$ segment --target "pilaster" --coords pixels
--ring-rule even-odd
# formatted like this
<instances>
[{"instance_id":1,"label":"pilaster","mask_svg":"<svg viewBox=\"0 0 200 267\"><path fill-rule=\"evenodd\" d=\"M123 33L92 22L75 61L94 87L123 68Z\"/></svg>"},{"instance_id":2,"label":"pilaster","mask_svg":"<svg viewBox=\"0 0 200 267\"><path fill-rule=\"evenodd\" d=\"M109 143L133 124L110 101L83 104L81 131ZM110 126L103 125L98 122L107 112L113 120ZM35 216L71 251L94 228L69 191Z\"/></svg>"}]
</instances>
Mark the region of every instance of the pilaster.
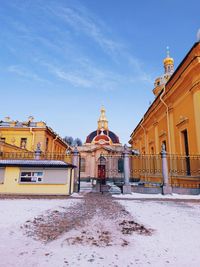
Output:
<instances>
[{"instance_id":1,"label":"pilaster","mask_svg":"<svg viewBox=\"0 0 200 267\"><path fill-rule=\"evenodd\" d=\"M196 132L197 149L197 153L200 154L200 88L199 90L195 90L193 93L193 97L194 113L195 126Z\"/></svg>"}]
</instances>

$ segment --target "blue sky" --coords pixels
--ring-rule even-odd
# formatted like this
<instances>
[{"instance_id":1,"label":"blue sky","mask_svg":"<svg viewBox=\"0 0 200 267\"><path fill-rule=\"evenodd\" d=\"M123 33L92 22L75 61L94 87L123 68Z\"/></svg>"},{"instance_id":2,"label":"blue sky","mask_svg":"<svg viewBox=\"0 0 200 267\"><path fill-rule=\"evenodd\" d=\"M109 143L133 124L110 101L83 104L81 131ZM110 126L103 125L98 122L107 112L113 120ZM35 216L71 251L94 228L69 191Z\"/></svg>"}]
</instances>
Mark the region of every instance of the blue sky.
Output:
<instances>
[{"instance_id":1,"label":"blue sky","mask_svg":"<svg viewBox=\"0 0 200 267\"><path fill-rule=\"evenodd\" d=\"M170 52L175 61L176 68L196 40L196 34L200 26L200 18L199 14L200 4L197 0L184 1L176 0L163 1L159 0L84 0L80 1L56 0L12 0L8 1L0 0L0 73L0 94L1 98L0 113L0 120L9 115L14 120L25 120L31 115L38 121L44 121L63 137L67 136L80 137L83 141L90 132L96 129L101 105L105 106L110 129L117 134L123 144L128 142L131 133L154 98L152 91L154 79L163 73L162 61L166 52L166 46L170 46Z\"/></svg>"}]
</instances>

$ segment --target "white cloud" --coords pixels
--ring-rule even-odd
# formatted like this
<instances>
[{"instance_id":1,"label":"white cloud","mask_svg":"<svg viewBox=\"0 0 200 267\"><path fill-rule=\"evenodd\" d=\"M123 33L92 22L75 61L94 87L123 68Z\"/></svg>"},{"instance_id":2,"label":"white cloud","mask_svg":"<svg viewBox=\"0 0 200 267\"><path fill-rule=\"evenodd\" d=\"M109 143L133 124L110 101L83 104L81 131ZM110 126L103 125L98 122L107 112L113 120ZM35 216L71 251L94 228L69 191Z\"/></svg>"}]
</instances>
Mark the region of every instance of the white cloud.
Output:
<instances>
[{"instance_id":1,"label":"white cloud","mask_svg":"<svg viewBox=\"0 0 200 267\"><path fill-rule=\"evenodd\" d=\"M89 88L101 90L109 90L116 89L118 86L120 82L120 76L115 74L116 73L111 73L104 70L98 69L94 66L90 65L89 61L87 60L81 60L81 62L79 62L79 67L76 67L76 69L71 69L69 70L65 67L61 67L54 64L40 61L40 65L41 64L47 68L49 72L59 79L65 81L69 83L73 86L76 87ZM87 61L87 64L84 63Z\"/></svg>"},{"instance_id":2,"label":"white cloud","mask_svg":"<svg viewBox=\"0 0 200 267\"><path fill-rule=\"evenodd\" d=\"M122 48L122 44L108 37L105 32L106 30L103 26L102 28L102 23L89 13L89 11L86 12L86 10L82 8L82 10L79 6L79 8L61 7L57 8L53 7L49 7L48 10L61 19L75 30L80 33L81 32L85 34L95 41L104 51L111 55L112 55Z\"/></svg>"},{"instance_id":3,"label":"white cloud","mask_svg":"<svg viewBox=\"0 0 200 267\"><path fill-rule=\"evenodd\" d=\"M11 23L20 32L24 39L23 41L26 44L24 53L29 53L29 60L34 64L38 64L37 67L44 72L48 72L58 79L69 83L75 87L91 88L101 90L110 90L119 89L132 86L138 82L149 84L153 85L153 80L149 74L145 72L142 63L130 53L126 47L126 44L118 41L114 38L112 33L104 23L96 17L91 12L80 5L72 7L51 2L48 6L41 1L40 10L45 15L39 19L36 24L31 24L25 25L19 21ZM97 54L97 60L91 59L88 50L86 53L80 49L82 44L74 42L74 37L70 30L70 26L76 34L84 34L91 38L102 50L109 57L109 61L107 65L101 63L99 59L101 56ZM37 74L28 70L24 67L17 65L8 67L8 71L12 72L23 77L40 81L45 81ZM48 18L53 15L54 23L50 23L48 31L52 34L45 34L44 30L48 25ZM35 27L34 25L41 25L41 30ZM63 27L59 28L60 24Z\"/></svg>"},{"instance_id":4,"label":"white cloud","mask_svg":"<svg viewBox=\"0 0 200 267\"><path fill-rule=\"evenodd\" d=\"M12 65L8 67L7 66L7 71L15 74L22 77L33 80L41 82L48 82L47 80L43 79L36 74L31 71L29 71L18 65Z\"/></svg>"},{"instance_id":5,"label":"white cloud","mask_svg":"<svg viewBox=\"0 0 200 267\"><path fill-rule=\"evenodd\" d=\"M153 84L153 80L151 77L151 75L145 72L142 62L137 58L132 55L128 50L126 44L113 39L111 33L106 25L87 10L83 6L79 5L78 7L64 7L60 6L56 8L49 7L49 11L51 12L60 19L72 27L78 34L82 33L88 36L100 46L103 50L105 52L110 56L113 61L119 65L123 62L123 64L126 64L125 68L129 69L129 71L132 66L132 72L133 76L131 80L135 80L150 83L148 84Z\"/></svg>"}]
</instances>

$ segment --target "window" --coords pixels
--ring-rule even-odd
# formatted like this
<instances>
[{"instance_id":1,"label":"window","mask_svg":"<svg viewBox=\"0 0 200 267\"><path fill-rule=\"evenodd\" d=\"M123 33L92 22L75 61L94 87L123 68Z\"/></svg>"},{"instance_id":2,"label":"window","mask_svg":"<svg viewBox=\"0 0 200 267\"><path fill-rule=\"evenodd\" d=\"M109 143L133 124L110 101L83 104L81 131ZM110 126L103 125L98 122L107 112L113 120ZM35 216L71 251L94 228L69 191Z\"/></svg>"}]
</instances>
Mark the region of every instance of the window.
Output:
<instances>
[{"instance_id":1,"label":"window","mask_svg":"<svg viewBox=\"0 0 200 267\"><path fill-rule=\"evenodd\" d=\"M118 173L123 173L124 171L124 161L121 157L118 161Z\"/></svg>"},{"instance_id":2,"label":"window","mask_svg":"<svg viewBox=\"0 0 200 267\"><path fill-rule=\"evenodd\" d=\"M162 140L162 145L164 145L165 149L166 152L167 150L166 140L164 140L163 142Z\"/></svg>"},{"instance_id":3,"label":"window","mask_svg":"<svg viewBox=\"0 0 200 267\"><path fill-rule=\"evenodd\" d=\"M81 158L80 164L81 162L80 166L81 164L80 168L80 171L83 172L85 172L86 166L85 159L83 158Z\"/></svg>"},{"instance_id":4,"label":"window","mask_svg":"<svg viewBox=\"0 0 200 267\"><path fill-rule=\"evenodd\" d=\"M22 171L20 175L20 182L31 183L33 183L42 182L43 174L43 172L39 171L33 171L35 172L29 171Z\"/></svg>"},{"instance_id":5,"label":"window","mask_svg":"<svg viewBox=\"0 0 200 267\"><path fill-rule=\"evenodd\" d=\"M186 167L186 171L187 175L191 175L190 164L189 149L188 137L188 133L187 130L183 130L185 131L182 131L183 141L185 153Z\"/></svg>"},{"instance_id":6,"label":"window","mask_svg":"<svg viewBox=\"0 0 200 267\"><path fill-rule=\"evenodd\" d=\"M22 149L26 149L27 142L27 138L21 138L20 146Z\"/></svg>"}]
</instances>

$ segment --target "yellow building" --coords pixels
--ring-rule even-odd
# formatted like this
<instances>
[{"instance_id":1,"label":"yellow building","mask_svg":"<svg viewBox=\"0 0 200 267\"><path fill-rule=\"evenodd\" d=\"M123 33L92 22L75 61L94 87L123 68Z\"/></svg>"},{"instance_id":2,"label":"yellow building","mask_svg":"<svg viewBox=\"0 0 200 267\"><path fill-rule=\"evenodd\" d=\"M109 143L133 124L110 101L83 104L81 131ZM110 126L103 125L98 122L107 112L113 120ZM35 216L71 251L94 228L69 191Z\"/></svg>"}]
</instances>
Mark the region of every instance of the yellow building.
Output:
<instances>
[{"instance_id":1,"label":"yellow building","mask_svg":"<svg viewBox=\"0 0 200 267\"><path fill-rule=\"evenodd\" d=\"M6 121L0 121L0 138L1 144L4 143L4 145L0 146L0 151L12 152L17 148L23 149L25 151L30 151L34 152L36 149L38 144L40 144L40 148L43 153L50 153L65 154L67 150L71 150L69 146L62 138L43 122L34 122L32 117L28 117L30 118L25 122L12 121L10 118L6 118Z\"/></svg>"},{"instance_id":2,"label":"yellow building","mask_svg":"<svg viewBox=\"0 0 200 267\"><path fill-rule=\"evenodd\" d=\"M133 131L129 142L133 150L140 153L140 157L132 156L132 163L133 165L132 176L148 182L163 182L160 153L163 143L167 153L169 176L169 182L173 189L178 188L176 192L184 193L181 188L190 188L189 194L193 190L195 194L199 193L200 181L200 90L200 43L196 42L174 72L174 60L169 55L169 51L164 61L164 75L155 80L153 92L155 95L155 99L139 123Z\"/></svg>"},{"instance_id":3,"label":"yellow building","mask_svg":"<svg viewBox=\"0 0 200 267\"><path fill-rule=\"evenodd\" d=\"M156 97L154 101L145 114L137 126L133 131L129 142L132 146L133 149L137 149L143 154L159 154L161 150L161 145L165 144L167 152L170 154L189 155L200 155L200 43L197 41L174 72L174 60L168 54L164 61L164 67L165 71L164 75L156 79L153 91Z\"/></svg>"},{"instance_id":4,"label":"yellow building","mask_svg":"<svg viewBox=\"0 0 200 267\"><path fill-rule=\"evenodd\" d=\"M73 192L74 182L74 165L66 163L62 161L52 160L51 161L47 160L0 160L0 194L4 194L37 195L69 195Z\"/></svg>"},{"instance_id":5,"label":"yellow building","mask_svg":"<svg viewBox=\"0 0 200 267\"><path fill-rule=\"evenodd\" d=\"M14 145L12 145L0 140L0 156L4 153L24 153L24 152L28 153L29 151L27 150Z\"/></svg>"}]
</instances>

